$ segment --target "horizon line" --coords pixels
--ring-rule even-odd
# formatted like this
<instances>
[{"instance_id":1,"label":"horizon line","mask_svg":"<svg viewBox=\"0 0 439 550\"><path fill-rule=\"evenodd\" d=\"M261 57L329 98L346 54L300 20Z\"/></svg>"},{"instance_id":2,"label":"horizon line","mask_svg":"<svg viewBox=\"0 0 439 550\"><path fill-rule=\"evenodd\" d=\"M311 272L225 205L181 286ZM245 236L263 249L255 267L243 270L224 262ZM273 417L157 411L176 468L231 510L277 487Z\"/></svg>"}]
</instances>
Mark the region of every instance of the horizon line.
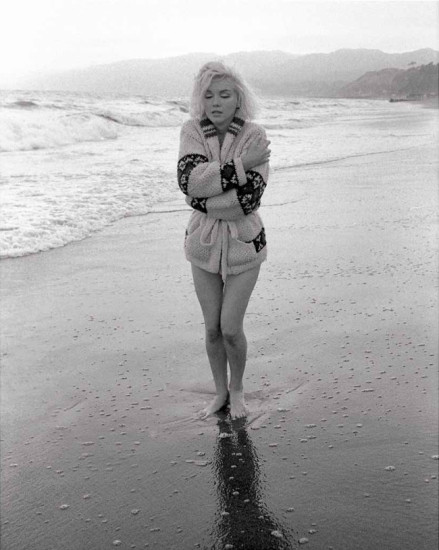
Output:
<instances>
[{"instance_id":1,"label":"horizon line","mask_svg":"<svg viewBox=\"0 0 439 550\"><path fill-rule=\"evenodd\" d=\"M377 48L360 47L356 48L350 47L338 48L327 52L323 51L318 51L303 53L295 53L280 49L240 50L221 54L213 52L196 51L160 57L137 57L118 59L114 60L81 65L76 65L62 68L40 69L25 72L18 74L0 74L0 80L18 80L31 77L37 75L65 72L88 69L94 67L99 67L127 62L140 61L156 61L158 62L167 60L193 56L206 56L210 55L218 58L244 54L267 53L279 53L294 57L304 57L310 55L330 55L342 51L376 51L391 55L400 55L410 53L414 53L425 50L431 50L439 55L439 50L429 46L413 49L415 50L388 51Z\"/></svg>"}]
</instances>

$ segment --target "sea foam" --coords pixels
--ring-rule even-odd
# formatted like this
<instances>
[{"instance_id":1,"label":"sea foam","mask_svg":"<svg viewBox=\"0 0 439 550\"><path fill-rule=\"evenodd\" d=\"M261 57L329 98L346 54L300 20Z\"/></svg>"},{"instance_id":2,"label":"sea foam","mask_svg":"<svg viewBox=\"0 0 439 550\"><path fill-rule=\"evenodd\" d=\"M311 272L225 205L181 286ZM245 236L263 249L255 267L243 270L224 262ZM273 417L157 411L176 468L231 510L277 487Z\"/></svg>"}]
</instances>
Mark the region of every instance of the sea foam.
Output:
<instances>
[{"instance_id":1,"label":"sea foam","mask_svg":"<svg viewBox=\"0 0 439 550\"><path fill-rule=\"evenodd\" d=\"M74 108L54 106L40 106L34 101L18 100L3 107L0 112L0 152L32 150L58 147L81 142L98 141L116 139L124 130L123 126L156 127L173 127L180 126L187 116L182 105L156 104L147 103L134 110L132 105L128 106L124 104L106 106L97 102L95 106L83 106Z\"/></svg>"},{"instance_id":2,"label":"sea foam","mask_svg":"<svg viewBox=\"0 0 439 550\"><path fill-rule=\"evenodd\" d=\"M0 152L6 152L54 148L84 141L97 141L118 138L118 126L113 121L88 114L60 114L55 112L35 111L25 113L21 111L15 112L8 112L2 111L0 115Z\"/></svg>"}]
</instances>

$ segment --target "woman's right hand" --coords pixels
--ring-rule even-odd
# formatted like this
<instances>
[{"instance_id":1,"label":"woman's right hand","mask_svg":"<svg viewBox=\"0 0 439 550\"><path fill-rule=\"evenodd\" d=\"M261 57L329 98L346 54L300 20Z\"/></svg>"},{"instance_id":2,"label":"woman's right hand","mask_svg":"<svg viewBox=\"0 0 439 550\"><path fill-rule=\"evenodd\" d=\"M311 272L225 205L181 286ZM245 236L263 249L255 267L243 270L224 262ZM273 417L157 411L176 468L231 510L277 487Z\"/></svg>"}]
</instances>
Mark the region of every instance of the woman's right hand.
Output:
<instances>
[{"instance_id":1,"label":"woman's right hand","mask_svg":"<svg viewBox=\"0 0 439 550\"><path fill-rule=\"evenodd\" d=\"M260 137L252 142L251 142L249 146L241 156L242 163L245 171L249 170L257 166L265 163L269 161L271 151L268 147L270 141Z\"/></svg>"}]
</instances>

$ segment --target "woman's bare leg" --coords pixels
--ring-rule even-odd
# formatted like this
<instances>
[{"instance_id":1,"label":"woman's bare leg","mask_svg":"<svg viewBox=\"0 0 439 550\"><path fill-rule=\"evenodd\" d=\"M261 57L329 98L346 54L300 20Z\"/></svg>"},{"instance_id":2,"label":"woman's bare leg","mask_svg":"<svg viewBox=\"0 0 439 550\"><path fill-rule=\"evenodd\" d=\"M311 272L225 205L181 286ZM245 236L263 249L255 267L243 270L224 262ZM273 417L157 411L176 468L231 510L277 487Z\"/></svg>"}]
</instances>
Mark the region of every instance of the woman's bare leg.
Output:
<instances>
[{"instance_id":1,"label":"woman's bare leg","mask_svg":"<svg viewBox=\"0 0 439 550\"><path fill-rule=\"evenodd\" d=\"M201 417L205 418L221 409L227 403L228 395L227 357L220 326L221 311L223 299L223 289L224 287L221 275L210 273L192 264L192 270L194 283L197 296L202 310L205 323L206 339L206 349L216 389L216 395L212 402L204 409L201 412Z\"/></svg>"},{"instance_id":2,"label":"woman's bare leg","mask_svg":"<svg viewBox=\"0 0 439 550\"><path fill-rule=\"evenodd\" d=\"M243 328L243 322L248 303L260 272L260 266L240 274L227 276L221 313L221 330L231 373L229 389L230 395L231 414L232 418L238 418L246 415L242 381L246 363L247 351L247 343Z\"/></svg>"}]
</instances>

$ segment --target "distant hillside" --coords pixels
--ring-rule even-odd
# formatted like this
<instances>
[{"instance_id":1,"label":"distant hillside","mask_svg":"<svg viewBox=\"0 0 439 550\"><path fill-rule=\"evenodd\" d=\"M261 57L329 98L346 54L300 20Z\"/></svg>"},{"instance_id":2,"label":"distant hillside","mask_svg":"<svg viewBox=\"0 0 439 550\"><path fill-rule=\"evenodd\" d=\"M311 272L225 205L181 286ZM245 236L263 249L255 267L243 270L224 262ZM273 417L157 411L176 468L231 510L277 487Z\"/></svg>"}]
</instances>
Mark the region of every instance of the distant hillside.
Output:
<instances>
[{"instance_id":1,"label":"distant hillside","mask_svg":"<svg viewBox=\"0 0 439 550\"><path fill-rule=\"evenodd\" d=\"M202 63L214 59L221 59L239 69L260 95L333 97L338 95L339 90L367 72L385 69L406 69L411 62L420 65L439 62L439 52L431 49L425 49L397 54L365 49L343 49L327 54L295 55L280 51L240 52L222 56L211 53L197 53L165 59L138 59L49 74L35 74L16 83L16 88L46 90L60 90L99 93L111 92L125 94L156 95L165 97L188 96L193 82L193 78Z\"/></svg>"},{"instance_id":2,"label":"distant hillside","mask_svg":"<svg viewBox=\"0 0 439 550\"><path fill-rule=\"evenodd\" d=\"M426 49L396 54L385 53L379 50L359 49L342 49L326 54L312 54L290 59L280 66L276 67L267 67L263 77L257 83L259 88L266 93L285 95L320 96L337 96L340 88L358 78L368 71L377 71L387 68L406 69L411 62L417 65L439 62L439 52L430 49Z\"/></svg>"},{"instance_id":3,"label":"distant hillside","mask_svg":"<svg viewBox=\"0 0 439 550\"><path fill-rule=\"evenodd\" d=\"M428 65L424 65L403 70L395 68L384 69L380 71L368 72L353 82L341 88L338 93L338 97L363 98L411 98L420 96L425 97L438 96L439 68L439 64L428 63Z\"/></svg>"}]
</instances>

